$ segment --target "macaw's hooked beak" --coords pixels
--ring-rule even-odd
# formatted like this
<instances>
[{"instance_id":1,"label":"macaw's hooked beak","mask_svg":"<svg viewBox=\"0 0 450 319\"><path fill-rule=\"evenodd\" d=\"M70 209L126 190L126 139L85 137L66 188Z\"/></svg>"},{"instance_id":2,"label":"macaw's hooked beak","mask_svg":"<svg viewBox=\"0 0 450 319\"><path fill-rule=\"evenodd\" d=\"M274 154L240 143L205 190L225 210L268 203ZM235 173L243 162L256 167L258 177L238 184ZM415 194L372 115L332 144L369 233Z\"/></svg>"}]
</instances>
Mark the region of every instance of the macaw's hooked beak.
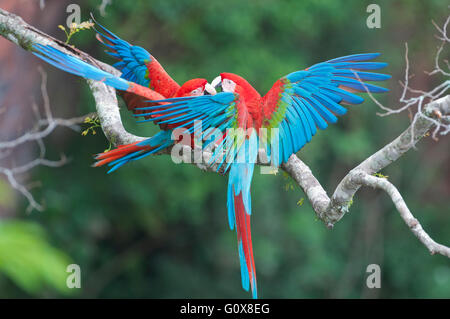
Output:
<instances>
[{"instance_id":1,"label":"macaw's hooked beak","mask_svg":"<svg viewBox=\"0 0 450 319\"><path fill-rule=\"evenodd\" d=\"M211 85L212 84L206 83L205 88L205 95L213 95L217 94L217 93L216 89Z\"/></svg>"},{"instance_id":2,"label":"macaw's hooked beak","mask_svg":"<svg viewBox=\"0 0 450 319\"><path fill-rule=\"evenodd\" d=\"M211 86L215 87L213 88L215 89L220 86L221 88L221 84L222 80L220 75L218 76L211 82Z\"/></svg>"}]
</instances>

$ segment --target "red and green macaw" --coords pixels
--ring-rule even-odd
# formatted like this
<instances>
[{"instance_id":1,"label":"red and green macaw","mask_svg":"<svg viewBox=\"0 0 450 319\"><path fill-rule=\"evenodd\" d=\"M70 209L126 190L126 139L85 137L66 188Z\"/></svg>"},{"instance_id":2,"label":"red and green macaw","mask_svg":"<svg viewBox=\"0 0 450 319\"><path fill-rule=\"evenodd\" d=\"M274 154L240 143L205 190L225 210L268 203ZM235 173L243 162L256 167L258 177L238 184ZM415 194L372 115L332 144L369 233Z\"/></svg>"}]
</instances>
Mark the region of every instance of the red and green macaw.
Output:
<instances>
[{"instance_id":1,"label":"red and green macaw","mask_svg":"<svg viewBox=\"0 0 450 319\"><path fill-rule=\"evenodd\" d=\"M55 66L70 73L94 80L100 80L120 91L128 106L136 115L145 117L145 121L152 121L160 126L162 131L149 139L121 147L97 156L97 167L106 164L113 166L109 172L113 171L131 160L137 160L173 144L172 130L180 128L192 135L198 134L207 142L202 144L203 148L216 144L210 164L217 164L218 171L225 163L224 171L229 173L227 198L228 221L231 229L236 228L242 285L247 292L251 287L253 297L257 299L257 286L250 227L251 204L250 187L259 148L264 149L272 165L277 166L288 161L289 157L299 151L316 133L318 129L325 129L329 123L337 122L337 116L344 115L347 110L344 105L361 104L365 99L353 93L367 91L373 93L387 92L387 89L362 81L380 81L390 79L389 75L370 72L385 67L386 63L369 61L379 56L379 53L358 54L342 57L316 64L303 70L294 72L279 79L265 95L261 96L244 78L232 73L222 73L209 85L205 79L195 79L187 82L180 87L168 75L154 57L140 47L132 46L102 27L106 35L98 32L98 39L111 49L110 54L120 60L114 66L123 72L120 78L49 46L34 45L35 55ZM216 94L214 87L220 84L223 92ZM212 95L204 95L205 88ZM201 126L194 124L201 120Z\"/></svg>"},{"instance_id":2,"label":"red and green macaw","mask_svg":"<svg viewBox=\"0 0 450 319\"><path fill-rule=\"evenodd\" d=\"M183 127L191 133L195 133L197 129L192 120L201 120L202 138L209 141L204 147L215 141L217 146L209 164L219 164L217 170L226 162L225 171L229 173L227 203L230 229L236 228L241 272L242 286L246 291L251 287L253 297L257 299L257 286L250 227L251 203L250 189L253 172L259 148L264 149L272 165L278 166L288 161L289 157L299 151L316 133L318 129L325 129L329 123L337 122L337 116L344 115L347 110L343 105L360 104L365 100L352 92L363 92L380 93L388 90L362 81L379 81L389 79L389 75L367 72L385 67L386 63L368 61L377 57L379 53L369 53L346 56L316 64L306 69L294 72L279 79L265 95L261 96L244 78L232 73L221 73L219 77L212 81L212 85L221 84L223 92L208 96L177 98L162 100L156 102L169 104L139 108L145 116L150 116L150 121ZM274 148L272 142L278 136ZM219 134L211 133L218 128ZM220 134L224 129L226 134Z\"/></svg>"},{"instance_id":3,"label":"red and green macaw","mask_svg":"<svg viewBox=\"0 0 450 319\"><path fill-rule=\"evenodd\" d=\"M118 37L104 27L97 23L101 30L96 30L98 40L109 48L108 54L119 60L113 66L122 72L120 78L50 46L37 44L33 46L35 50L35 55L58 68L70 73L89 79L102 81L118 90L130 111L137 115L143 112L136 108L149 104L145 101L178 97L197 96L203 95L206 89L207 94L216 94L215 90L205 79L199 78L192 79L186 82L181 86L171 78L158 61L147 51L141 47L131 45ZM97 154L95 166L101 166L107 164L113 167L108 171L111 172L130 161L142 158L174 144L172 138L172 129L167 125L160 125L161 131L152 137L139 142L120 146L108 152Z\"/></svg>"}]
</instances>

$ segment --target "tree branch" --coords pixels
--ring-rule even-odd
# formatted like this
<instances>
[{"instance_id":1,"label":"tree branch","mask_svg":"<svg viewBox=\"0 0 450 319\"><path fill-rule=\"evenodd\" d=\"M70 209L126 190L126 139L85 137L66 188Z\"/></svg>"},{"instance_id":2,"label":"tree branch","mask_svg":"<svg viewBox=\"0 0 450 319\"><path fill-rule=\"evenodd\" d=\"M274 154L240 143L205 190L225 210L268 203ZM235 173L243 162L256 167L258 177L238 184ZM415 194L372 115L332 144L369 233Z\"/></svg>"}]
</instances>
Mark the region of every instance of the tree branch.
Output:
<instances>
[{"instance_id":1,"label":"tree branch","mask_svg":"<svg viewBox=\"0 0 450 319\"><path fill-rule=\"evenodd\" d=\"M431 254L439 253L440 254L450 258L450 248L437 243L426 233L417 219L412 214L406 204L400 193L395 186L386 179L373 176L363 172L364 171L358 171L353 174L352 180L357 184L382 189L388 194L396 207L401 217L416 237L424 244Z\"/></svg>"},{"instance_id":2,"label":"tree branch","mask_svg":"<svg viewBox=\"0 0 450 319\"><path fill-rule=\"evenodd\" d=\"M361 186L370 186L379 188L387 192L399 211L401 216L419 240L433 253L438 253L450 257L449 248L436 243L430 238L410 212L397 189L390 182L370 175L379 171L398 159L406 152L432 128L448 118L450 106L450 96L448 95L426 104L421 113L401 135L365 160L345 176L336 189L331 198L327 194L308 166L299 159L296 155L292 155L282 167L298 184L304 191L318 217L330 228L345 215L354 195ZM87 54L47 35L27 24L19 17L0 9L0 34L30 52L32 43L49 44L67 53L75 56L104 70L117 75L121 74L116 69L93 58ZM126 131L121 121L116 94L114 89L107 87L102 82L87 81L95 99L97 111L105 137L113 144L117 145L135 142L144 139ZM200 169L207 171L216 171L216 166L210 166L206 164L211 156L210 152L198 150L193 151L187 146L182 146L182 154L172 154L177 159L184 162L194 163L196 152L200 152L203 157L202 163L195 163ZM442 39L447 39L445 28L439 30L442 34ZM171 154L171 148L157 154ZM261 155L258 164L264 165L265 161L261 161ZM443 91L438 91L441 96Z\"/></svg>"},{"instance_id":3,"label":"tree branch","mask_svg":"<svg viewBox=\"0 0 450 319\"><path fill-rule=\"evenodd\" d=\"M44 209L43 205L37 202L28 188L19 181L18 177L28 172L37 166L56 167L60 167L67 163L66 155L62 154L59 160L50 160L45 158L46 152L46 148L43 139L55 131L56 127L66 127L75 130L79 130L78 124L84 121L85 116L68 119L55 118L52 113L46 87L47 75L40 67L39 69L42 78L41 85L41 92L43 100L44 118L41 118L41 113L36 103L32 102L32 108L35 113L37 120L35 127L21 136L9 141L4 142L0 142L0 162L4 162L6 158L14 162L16 160L11 156L14 154L13 150L28 142L35 142L39 148L39 157L35 158L20 166L8 167L12 165L0 164L0 174L5 176L11 187L23 195L28 201L27 213L33 210L41 211Z\"/></svg>"}]
</instances>

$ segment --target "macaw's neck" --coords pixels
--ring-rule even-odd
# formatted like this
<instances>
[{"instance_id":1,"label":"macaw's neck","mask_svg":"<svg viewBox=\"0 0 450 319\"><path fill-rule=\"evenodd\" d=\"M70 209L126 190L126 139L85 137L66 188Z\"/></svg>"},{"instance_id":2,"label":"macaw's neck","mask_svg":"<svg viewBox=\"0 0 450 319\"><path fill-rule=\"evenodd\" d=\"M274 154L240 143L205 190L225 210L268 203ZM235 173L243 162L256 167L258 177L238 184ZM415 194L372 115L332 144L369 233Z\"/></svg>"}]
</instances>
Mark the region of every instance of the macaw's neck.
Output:
<instances>
[{"instance_id":1,"label":"macaw's neck","mask_svg":"<svg viewBox=\"0 0 450 319\"><path fill-rule=\"evenodd\" d=\"M238 75L231 73L221 73L222 80L223 79L228 79L234 82L237 86L242 88L241 92L238 93L243 96L246 102L248 102L252 100L253 99L260 99L261 97L257 90L253 88L253 86L246 80L242 77Z\"/></svg>"},{"instance_id":2,"label":"macaw's neck","mask_svg":"<svg viewBox=\"0 0 450 319\"><path fill-rule=\"evenodd\" d=\"M244 101L248 111L252 118L252 126L258 129L261 125L262 114L261 103L261 96L251 85L247 83L248 85L244 87L237 85L235 91L237 93L242 97Z\"/></svg>"},{"instance_id":3,"label":"macaw's neck","mask_svg":"<svg viewBox=\"0 0 450 319\"><path fill-rule=\"evenodd\" d=\"M236 83L236 87L235 92L239 94L243 99L251 116L252 116L254 124L252 125L255 127L260 127L261 109L261 96L257 90L249 83L243 78L234 74L232 79Z\"/></svg>"}]
</instances>

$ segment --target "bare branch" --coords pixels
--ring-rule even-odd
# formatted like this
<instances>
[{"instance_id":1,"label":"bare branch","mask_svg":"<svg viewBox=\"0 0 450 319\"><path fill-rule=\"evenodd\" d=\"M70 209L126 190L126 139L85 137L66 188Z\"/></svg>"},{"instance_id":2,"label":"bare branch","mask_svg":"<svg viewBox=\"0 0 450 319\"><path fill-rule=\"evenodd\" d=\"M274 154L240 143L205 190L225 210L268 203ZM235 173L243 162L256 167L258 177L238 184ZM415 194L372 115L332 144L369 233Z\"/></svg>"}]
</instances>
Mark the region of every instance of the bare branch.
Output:
<instances>
[{"instance_id":1,"label":"bare branch","mask_svg":"<svg viewBox=\"0 0 450 319\"><path fill-rule=\"evenodd\" d=\"M396 207L401 217L416 237L423 243L432 255L438 253L450 258L450 248L437 243L425 232L420 223L411 213L400 193L395 186L386 179L369 175L363 172L357 172L353 178L354 182L360 185L382 189L388 194Z\"/></svg>"},{"instance_id":2,"label":"bare branch","mask_svg":"<svg viewBox=\"0 0 450 319\"><path fill-rule=\"evenodd\" d=\"M395 109L385 106L374 97L366 87L366 91L374 103L386 112L377 115L386 116L403 112L408 109L411 113L411 107L417 106L418 110L414 116L412 122L413 126L417 120L422 117L425 117L432 121L435 126L432 135L433 139L438 140L437 135L440 131L440 135L446 135L450 130L450 124L445 116L440 113L434 114L439 118L437 120L427 114L427 112L423 112L423 106L426 101L431 102L444 96L450 89L450 80L446 80L432 89L428 91L409 88L409 69L408 46L405 42L405 76L404 83L400 82L403 88L401 96L399 100L403 105ZM450 15L446 20L443 27L441 28L433 21L434 25L440 34L441 35L436 37L442 41L435 56L435 69L430 72L424 72L430 76L440 74L447 78L450 74L450 73L442 69L439 63L440 59L440 55L446 45L450 43L447 33L447 28L450 21ZM415 144L415 132L412 131L410 143ZM416 95L417 96L407 97L408 92ZM449 69L448 60L444 60L444 61ZM355 73L357 77L359 76Z\"/></svg>"},{"instance_id":3,"label":"bare branch","mask_svg":"<svg viewBox=\"0 0 450 319\"><path fill-rule=\"evenodd\" d=\"M16 190L24 196L28 201L27 213L33 210L42 211L44 206L37 202L32 194L27 187L18 181L18 176L25 174L37 166L56 167L61 167L67 163L67 159L65 155L61 155L60 160L50 160L45 158L46 152L46 148L43 139L52 133L58 127L68 127L72 129L79 129L77 124L84 121L85 116L69 119L64 119L54 118L51 111L50 102L47 91L47 75L43 69L39 69L41 76L41 93L43 100L44 118L42 118L38 106L33 102L33 109L38 120L34 129L13 140L5 142L0 142L0 160L10 159L14 154L14 150L23 144L29 142L34 142L38 145L39 151L39 156L20 166L10 167L4 165L0 165L0 174L4 175L12 188Z\"/></svg>"},{"instance_id":4,"label":"bare branch","mask_svg":"<svg viewBox=\"0 0 450 319\"><path fill-rule=\"evenodd\" d=\"M355 183L352 177L354 171L361 171L367 174L371 175L378 172L398 159L416 144L428 131L433 125L436 112L444 114L450 114L450 96L447 96L430 103L425 108L424 113L429 115L425 117L418 117L401 135L365 160L355 168L347 175L343 179L337 187L331 199L330 205L327 210L326 214L329 218L329 222L334 223L343 217L343 216L348 209L348 205L361 185Z\"/></svg>"}]
</instances>

